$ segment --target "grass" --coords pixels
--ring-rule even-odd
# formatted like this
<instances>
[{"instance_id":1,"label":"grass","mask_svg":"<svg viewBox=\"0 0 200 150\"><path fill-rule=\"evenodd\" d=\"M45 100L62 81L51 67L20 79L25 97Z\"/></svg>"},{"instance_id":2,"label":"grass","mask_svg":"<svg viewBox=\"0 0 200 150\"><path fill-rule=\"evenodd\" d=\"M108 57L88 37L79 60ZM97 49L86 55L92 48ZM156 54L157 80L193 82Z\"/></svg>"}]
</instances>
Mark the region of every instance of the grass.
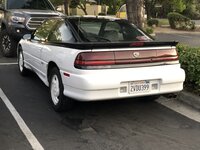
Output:
<instances>
[{"instance_id":1,"label":"grass","mask_svg":"<svg viewBox=\"0 0 200 150\"><path fill-rule=\"evenodd\" d=\"M159 20L159 26L165 26L169 25L169 23L168 19L165 19L161 18L163 19L158 18L160 19L156 18L157 19Z\"/></svg>"}]
</instances>

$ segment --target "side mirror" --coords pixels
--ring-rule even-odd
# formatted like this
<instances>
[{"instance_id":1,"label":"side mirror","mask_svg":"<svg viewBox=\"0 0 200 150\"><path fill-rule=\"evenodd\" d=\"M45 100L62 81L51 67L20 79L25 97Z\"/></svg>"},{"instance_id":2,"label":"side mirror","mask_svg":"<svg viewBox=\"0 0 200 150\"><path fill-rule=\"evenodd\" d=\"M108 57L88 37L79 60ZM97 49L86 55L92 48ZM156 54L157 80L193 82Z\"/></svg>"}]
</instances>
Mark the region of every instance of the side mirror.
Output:
<instances>
[{"instance_id":1,"label":"side mirror","mask_svg":"<svg viewBox=\"0 0 200 150\"><path fill-rule=\"evenodd\" d=\"M31 34L25 34L23 37L23 39L27 40L31 40Z\"/></svg>"}]
</instances>

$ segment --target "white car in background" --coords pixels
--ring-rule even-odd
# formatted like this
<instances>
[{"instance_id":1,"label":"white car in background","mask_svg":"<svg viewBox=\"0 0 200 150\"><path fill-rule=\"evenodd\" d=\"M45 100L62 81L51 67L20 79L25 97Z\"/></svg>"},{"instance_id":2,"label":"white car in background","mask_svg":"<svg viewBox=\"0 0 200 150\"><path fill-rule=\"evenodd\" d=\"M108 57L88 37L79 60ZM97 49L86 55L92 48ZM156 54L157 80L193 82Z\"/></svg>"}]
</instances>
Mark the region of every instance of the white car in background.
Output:
<instances>
[{"instance_id":1,"label":"white car in background","mask_svg":"<svg viewBox=\"0 0 200 150\"><path fill-rule=\"evenodd\" d=\"M125 20L111 18L91 17L70 17L66 18L52 18L46 21L31 35L25 35L23 39L19 42L18 49L18 64L21 75L26 75L28 69L35 72L39 77L50 89L50 93L53 106L56 111L60 111L69 107L74 100L85 101L90 101L116 99L134 97L159 95L167 93L177 92L183 90L183 83L185 79L185 72L180 66L176 49L176 42L155 42L147 35L135 26L129 23Z\"/></svg>"}]
</instances>

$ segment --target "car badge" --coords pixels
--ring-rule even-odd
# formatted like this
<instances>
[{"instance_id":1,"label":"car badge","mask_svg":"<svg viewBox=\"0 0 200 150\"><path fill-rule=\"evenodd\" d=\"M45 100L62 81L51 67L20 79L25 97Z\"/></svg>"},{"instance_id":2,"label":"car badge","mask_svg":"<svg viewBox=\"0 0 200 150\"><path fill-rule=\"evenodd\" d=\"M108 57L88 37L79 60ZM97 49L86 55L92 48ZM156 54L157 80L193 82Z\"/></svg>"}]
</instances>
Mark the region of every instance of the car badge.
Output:
<instances>
[{"instance_id":1,"label":"car badge","mask_svg":"<svg viewBox=\"0 0 200 150\"><path fill-rule=\"evenodd\" d=\"M133 58L138 58L140 55L140 53L138 52L134 52L133 54Z\"/></svg>"}]
</instances>

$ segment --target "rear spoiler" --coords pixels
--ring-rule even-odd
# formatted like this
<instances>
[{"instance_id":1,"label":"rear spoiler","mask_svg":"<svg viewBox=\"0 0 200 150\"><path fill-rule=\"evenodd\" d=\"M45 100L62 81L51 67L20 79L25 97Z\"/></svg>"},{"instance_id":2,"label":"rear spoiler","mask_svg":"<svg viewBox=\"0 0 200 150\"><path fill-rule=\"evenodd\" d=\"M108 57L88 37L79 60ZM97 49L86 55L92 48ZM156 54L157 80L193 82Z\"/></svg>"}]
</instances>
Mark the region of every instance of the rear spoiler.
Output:
<instances>
[{"instance_id":1,"label":"rear spoiler","mask_svg":"<svg viewBox=\"0 0 200 150\"><path fill-rule=\"evenodd\" d=\"M56 42L51 43L47 43L45 44L52 45L53 45L65 47L78 49L82 50L91 49L95 49L112 48L127 48L134 47L132 48L143 47L151 47L168 46L175 46L179 43L175 41L158 42L160 41L137 41L135 42L125 42L121 43L117 42L99 42L86 42L68 43L54 43Z\"/></svg>"}]
</instances>

